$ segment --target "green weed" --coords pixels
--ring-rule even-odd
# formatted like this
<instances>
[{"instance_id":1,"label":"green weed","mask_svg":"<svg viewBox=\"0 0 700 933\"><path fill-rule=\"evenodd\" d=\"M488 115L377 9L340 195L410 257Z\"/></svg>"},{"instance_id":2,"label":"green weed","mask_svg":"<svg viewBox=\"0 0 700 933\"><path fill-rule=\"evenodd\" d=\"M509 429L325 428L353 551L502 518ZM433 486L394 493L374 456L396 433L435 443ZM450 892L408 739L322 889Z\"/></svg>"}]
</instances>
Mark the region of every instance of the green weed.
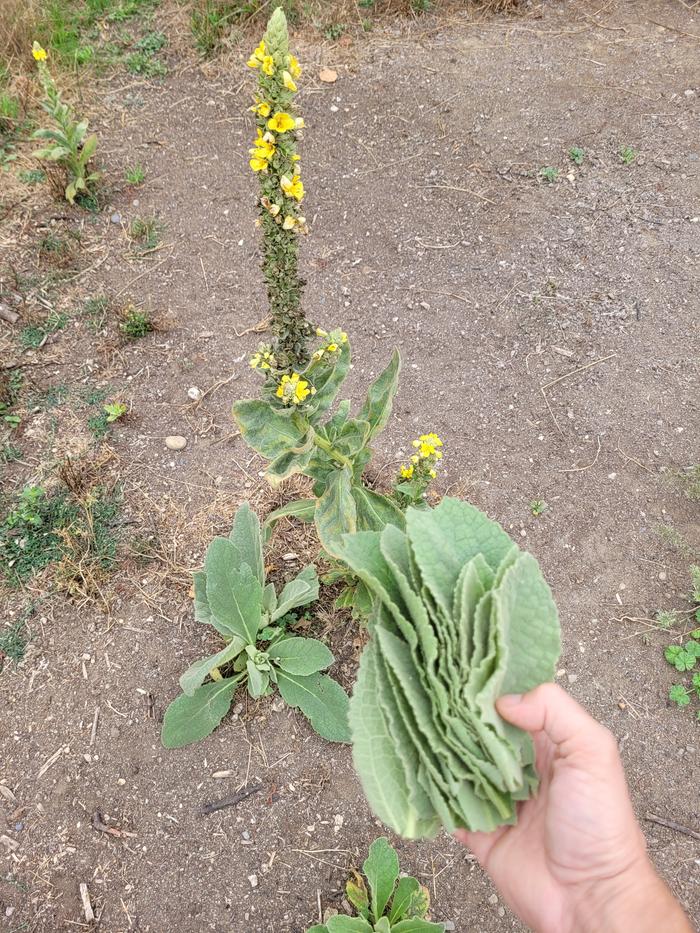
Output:
<instances>
[{"instance_id":1,"label":"green weed","mask_svg":"<svg viewBox=\"0 0 700 933\"><path fill-rule=\"evenodd\" d=\"M67 314L54 311L53 310L42 324L32 325L28 325L20 331L19 338L19 342L23 349L37 349L43 344L47 337L61 330L65 327L69 319Z\"/></svg>"},{"instance_id":2,"label":"green weed","mask_svg":"<svg viewBox=\"0 0 700 933\"><path fill-rule=\"evenodd\" d=\"M109 299L105 296L97 296L89 298L85 301L80 312L82 316L86 318L88 327L93 334L99 333L106 326L109 307Z\"/></svg>"},{"instance_id":3,"label":"green weed","mask_svg":"<svg viewBox=\"0 0 700 933\"><path fill-rule=\"evenodd\" d=\"M548 509L548 505L545 500L541 499L533 499L529 504L529 509L531 513L535 518L541 515Z\"/></svg>"},{"instance_id":4,"label":"green weed","mask_svg":"<svg viewBox=\"0 0 700 933\"><path fill-rule=\"evenodd\" d=\"M45 171L36 169L34 170L24 170L19 173L19 179L27 184L37 184L45 182L47 177Z\"/></svg>"},{"instance_id":5,"label":"green weed","mask_svg":"<svg viewBox=\"0 0 700 933\"><path fill-rule=\"evenodd\" d=\"M695 502L700 501L700 463L689 467L685 470L672 472L671 477L674 482L688 499Z\"/></svg>"},{"instance_id":6,"label":"green weed","mask_svg":"<svg viewBox=\"0 0 700 933\"><path fill-rule=\"evenodd\" d=\"M631 147L626 145L620 148L619 153L620 158L625 165L629 165L635 160L637 156L637 152Z\"/></svg>"},{"instance_id":7,"label":"green weed","mask_svg":"<svg viewBox=\"0 0 700 933\"><path fill-rule=\"evenodd\" d=\"M22 455L22 450L8 441L6 441L0 445L0 463L9 463L20 459Z\"/></svg>"},{"instance_id":8,"label":"green weed","mask_svg":"<svg viewBox=\"0 0 700 933\"><path fill-rule=\"evenodd\" d=\"M332 23L325 27L323 34L325 38L334 41L340 38L346 30L346 26L341 23Z\"/></svg>"},{"instance_id":9,"label":"green weed","mask_svg":"<svg viewBox=\"0 0 700 933\"><path fill-rule=\"evenodd\" d=\"M15 662L19 662L23 659L27 646L30 640L25 617L23 616L14 623L0 630L0 671L2 668L2 660L3 656L9 658Z\"/></svg>"},{"instance_id":10,"label":"green weed","mask_svg":"<svg viewBox=\"0 0 700 933\"><path fill-rule=\"evenodd\" d=\"M147 312L137 309L133 306L129 306L123 313L123 319L119 326L121 332L127 340L133 341L144 337L153 330L153 325Z\"/></svg>"},{"instance_id":11,"label":"green weed","mask_svg":"<svg viewBox=\"0 0 700 933\"><path fill-rule=\"evenodd\" d=\"M584 163L585 153L584 149L576 146L569 148L568 153L569 157L577 166L581 166Z\"/></svg>"},{"instance_id":12,"label":"green weed","mask_svg":"<svg viewBox=\"0 0 700 933\"><path fill-rule=\"evenodd\" d=\"M135 51L126 58L126 68L130 73L147 77L155 77L164 75L168 72L165 64L155 56L165 45L167 40L163 32L150 32L135 43Z\"/></svg>"},{"instance_id":13,"label":"green weed","mask_svg":"<svg viewBox=\"0 0 700 933\"><path fill-rule=\"evenodd\" d=\"M200 5L192 11L190 25L197 50L203 57L208 57L218 51L231 27L232 22L240 16L240 3L219 2L221 0L205 0Z\"/></svg>"},{"instance_id":14,"label":"green weed","mask_svg":"<svg viewBox=\"0 0 700 933\"><path fill-rule=\"evenodd\" d=\"M4 91L0 93L0 131L4 131L14 126L19 119L20 109L19 101L8 93Z\"/></svg>"},{"instance_id":15,"label":"green weed","mask_svg":"<svg viewBox=\"0 0 700 933\"><path fill-rule=\"evenodd\" d=\"M152 251L159 245L161 236L164 229L162 221L155 217L145 218L139 217L135 217L132 221L129 228L129 233L132 243L132 249L138 255L143 255Z\"/></svg>"},{"instance_id":16,"label":"green weed","mask_svg":"<svg viewBox=\"0 0 700 933\"><path fill-rule=\"evenodd\" d=\"M128 184L135 187L143 183L147 173L140 163L137 163L132 166L128 167L125 172L125 177Z\"/></svg>"},{"instance_id":17,"label":"green weed","mask_svg":"<svg viewBox=\"0 0 700 933\"><path fill-rule=\"evenodd\" d=\"M549 184L555 183L559 176L559 169L550 166L539 168L538 176L544 181Z\"/></svg>"}]
</instances>

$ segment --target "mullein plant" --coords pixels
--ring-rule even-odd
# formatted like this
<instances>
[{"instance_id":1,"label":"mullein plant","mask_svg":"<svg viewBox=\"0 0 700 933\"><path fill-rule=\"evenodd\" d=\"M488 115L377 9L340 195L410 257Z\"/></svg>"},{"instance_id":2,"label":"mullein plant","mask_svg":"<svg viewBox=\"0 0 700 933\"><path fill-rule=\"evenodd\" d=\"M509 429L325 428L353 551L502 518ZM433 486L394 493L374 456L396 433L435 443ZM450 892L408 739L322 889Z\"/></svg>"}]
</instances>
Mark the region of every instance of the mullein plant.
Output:
<instances>
[{"instance_id":1,"label":"mullein plant","mask_svg":"<svg viewBox=\"0 0 700 933\"><path fill-rule=\"evenodd\" d=\"M260 180L259 220L263 233L263 271L268 293L275 341L274 348L264 347L260 350L273 356L275 367L289 377L285 384L288 392L303 392L293 374L309 362L308 341L314 330L304 315L301 302L303 282L298 271L299 234L308 232L301 206L305 193L300 171L297 137L304 124L295 107L294 100L301 71L297 59L290 53L286 17L279 7L271 16L264 37L247 62L258 74L258 87L251 110L256 118L256 137L250 150L249 166Z\"/></svg>"},{"instance_id":2,"label":"mullein plant","mask_svg":"<svg viewBox=\"0 0 700 933\"><path fill-rule=\"evenodd\" d=\"M45 141L45 146L33 154L39 158L49 160L60 166L66 172L67 182L64 193L66 200L72 205L79 196L89 197L101 173L89 169L89 163L97 148L98 140L95 134L87 135L88 120L78 121L70 107L62 101L59 91L50 73L47 63L48 53L38 42L33 42L32 51L45 97L42 106L51 119L54 127L37 129L31 137Z\"/></svg>"}]
</instances>

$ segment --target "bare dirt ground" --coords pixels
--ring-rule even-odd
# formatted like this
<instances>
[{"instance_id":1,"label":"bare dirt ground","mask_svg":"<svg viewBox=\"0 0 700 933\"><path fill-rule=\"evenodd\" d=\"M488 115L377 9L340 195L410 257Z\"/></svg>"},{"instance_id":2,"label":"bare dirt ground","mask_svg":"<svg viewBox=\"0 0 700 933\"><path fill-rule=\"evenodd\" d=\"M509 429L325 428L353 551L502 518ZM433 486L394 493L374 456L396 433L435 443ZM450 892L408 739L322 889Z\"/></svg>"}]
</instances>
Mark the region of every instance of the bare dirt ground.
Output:
<instances>
[{"instance_id":1,"label":"bare dirt ground","mask_svg":"<svg viewBox=\"0 0 700 933\"><path fill-rule=\"evenodd\" d=\"M697 510L669 476L698 461L697 337L699 249L697 60L700 19L681 2L545 3L541 17L471 19L467 14L396 22L343 46L296 38L307 79L300 101L307 123L303 160L312 235L304 242L307 311L319 324L348 330L356 362L349 382L355 398L398 345L404 365L394 416L375 449L380 481L388 480L415 435L436 430L447 449L441 492L461 493L498 520L540 560L560 607L564 647L559 680L616 734L654 862L693 917L700 918L698 839L644 820L651 813L700 830L698 723L665 699L674 677L659 648L670 639L645 623L659 609L687 606L689 557L660 538L656 526L674 527L690 548L698 546ZM369 815L347 749L320 740L301 717L270 702L244 702L209 740L176 752L160 747L158 717L176 693L179 674L209 646L192 616L187 581L213 531L224 529L241 498L268 509L276 501L259 477L263 465L235 435L229 412L232 400L257 392L246 361L259 336L246 332L265 317L247 150L252 132L242 55L204 69L173 54L163 84L123 78L99 90L103 160L116 175L137 159L149 170L141 190L115 192L107 209L93 218L57 208L58 224L82 225L87 254L74 294L109 294L116 308L132 301L167 320L168 330L111 350L77 318L30 358L49 360L31 370L34 382L108 385L130 404L130 416L111 433L112 470L124 485L124 543L147 539L157 558L117 574L109 591L110 613L57 596L41 604L24 661L0 672L3 808L0 928L15 931L87 930L77 886L85 882L104 933L227 930L254 933L300 933L328 906L340 906L344 879L382 829ZM521 930L465 849L443 835L430 844L396 841L403 868L430 884L434 920L450 921L459 933ZM350 688L358 655L359 630L324 604L311 623L337 654L336 675ZM136 215L156 215L165 225L158 250L136 261L126 231ZM203 817L201 805L260 781L261 789L234 807ZM290 527L273 555L283 575L282 549L304 555L311 544ZM75 428L65 422L51 443L58 458L74 440ZM27 481L22 462L6 467L4 483ZM164 448L167 434L183 434L189 443L181 453ZM334 86L315 80L321 64L339 71ZM586 150L580 168L566 155L572 145ZM538 519L527 507L536 498L550 506ZM210 391L199 404L187 398L191 386ZM560 170L550 185L537 172L547 165ZM30 239L42 220L32 216L24 233ZM637 153L629 165L619 155L626 145ZM8 595L8 619L20 604Z\"/></svg>"}]
</instances>

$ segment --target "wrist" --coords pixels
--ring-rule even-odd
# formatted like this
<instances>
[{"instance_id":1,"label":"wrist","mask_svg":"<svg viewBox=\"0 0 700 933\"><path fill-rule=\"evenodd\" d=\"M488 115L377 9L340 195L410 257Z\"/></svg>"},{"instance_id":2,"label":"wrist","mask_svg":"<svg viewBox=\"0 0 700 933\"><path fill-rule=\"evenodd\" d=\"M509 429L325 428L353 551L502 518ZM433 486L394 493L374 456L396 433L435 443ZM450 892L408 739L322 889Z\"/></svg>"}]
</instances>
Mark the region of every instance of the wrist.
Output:
<instances>
[{"instance_id":1,"label":"wrist","mask_svg":"<svg viewBox=\"0 0 700 933\"><path fill-rule=\"evenodd\" d=\"M633 930L637 933L657 933L662 930L666 933L692 933L692 929L685 914L646 856L646 854L620 874L594 882L579 893L573 913L571 933L628 933Z\"/></svg>"}]
</instances>

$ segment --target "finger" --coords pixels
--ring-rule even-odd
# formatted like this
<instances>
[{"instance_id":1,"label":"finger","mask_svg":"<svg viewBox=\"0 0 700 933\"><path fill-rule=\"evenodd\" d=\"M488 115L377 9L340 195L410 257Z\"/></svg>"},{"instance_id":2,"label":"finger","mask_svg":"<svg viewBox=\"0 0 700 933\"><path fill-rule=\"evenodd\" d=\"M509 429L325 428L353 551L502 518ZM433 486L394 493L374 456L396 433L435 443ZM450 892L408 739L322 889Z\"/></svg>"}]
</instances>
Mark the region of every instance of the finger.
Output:
<instances>
[{"instance_id":1,"label":"finger","mask_svg":"<svg viewBox=\"0 0 700 933\"><path fill-rule=\"evenodd\" d=\"M601 741L609 733L559 686L551 683L542 685L524 695L506 695L497 700L497 708L500 715L510 723L529 732L544 732L553 743L558 746L575 739L578 745Z\"/></svg>"}]
</instances>

